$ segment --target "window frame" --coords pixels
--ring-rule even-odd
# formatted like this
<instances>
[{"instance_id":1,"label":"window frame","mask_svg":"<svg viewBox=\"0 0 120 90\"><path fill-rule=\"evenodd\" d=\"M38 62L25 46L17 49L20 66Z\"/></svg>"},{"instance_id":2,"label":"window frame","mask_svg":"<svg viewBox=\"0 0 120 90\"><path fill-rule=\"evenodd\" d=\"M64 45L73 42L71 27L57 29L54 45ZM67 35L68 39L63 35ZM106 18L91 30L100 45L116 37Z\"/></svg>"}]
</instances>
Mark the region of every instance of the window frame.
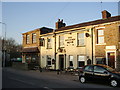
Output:
<instances>
[{"instance_id":1,"label":"window frame","mask_svg":"<svg viewBox=\"0 0 120 90\"><path fill-rule=\"evenodd\" d=\"M26 36L26 44L29 44L30 42L30 35L28 33Z\"/></svg>"},{"instance_id":2,"label":"window frame","mask_svg":"<svg viewBox=\"0 0 120 90\"><path fill-rule=\"evenodd\" d=\"M64 47L65 43L64 45L64 35L60 35L59 38L59 47ZM62 39L60 38L63 37Z\"/></svg>"},{"instance_id":3,"label":"window frame","mask_svg":"<svg viewBox=\"0 0 120 90\"><path fill-rule=\"evenodd\" d=\"M69 55L69 66L72 67L73 67L73 59L74 57L73 56L74 55ZM71 56L72 56L72 58L71 60ZM72 64L72 65L71 66L71 64Z\"/></svg>"},{"instance_id":4,"label":"window frame","mask_svg":"<svg viewBox=\"0 0 120 90\"><path fill-rule=\"evenodd\" d=\"M85 56L81 55L77 55L77 59L78 67L82 67L83 66L79 66L79 62L84 62L84 63L83 67L85 64ZM84 57L84 60L80 60L79 56L80 57Z\"/></svg>"},{"instance_id":5,"label":"window frame","mask_svg":"<svg viewBox=\"0 0 120 90\"><path fill-rule=\"evenodd\" d=\"M52 49L52 38L47 38L47 49ZM50 43L49 41L50 39Z\"/></svg>"},{"instance_id":6,"label":"window frame","mask_svg":"<svg viewBox=\"0 0 120 90\"><path fill-rule=\"evenodd\" d=\"M77 46L85 46L85 33L83 32L79 32L81 33L77 33ZM82 35L83 33L83 37ZM82 37L81 38L81 36L82 36ZM82 43L81 44L81 42L82 42Z\"/></svg>"},{"instance_id":7,"label":"window frame","mask_svg":"<svg viewBox=\"0 0 120 90\"><path fill-rule=\"evenodd\" d=\"M47 66L52 66L52 61L51 55L47 55ZM51 64L48 64L48 61L51 62Z\"/></svg>"},{"instance_id":8,"label":"window frame","mask_svg":"<svg viewBox=\"0 0 120 90\"><path fill-rule=\"evenodd\" d=\"M40 44L39 42L40 46L46 47L45 46L45 39L44 38L40 38L40 42L39 40Z\"/></svg>"},{"instance_id":9,"label":"window frame","mask_svg":"<svg viewBox=\"0 0 120 90\"><path fill-rule=\"evenodd\" d=\"M97 29L97 44L104 44L105 43L104 34L104 29ZM103 32L100 32L101 31ZM101 40L101 38L102 38L102 39Z\"/></svg>"},{"instance_id":10,"label":"window frame","mask_svg":"<svg viewBox=\"0 0 120 90\"><path fill-rule=\"evenodd\" d=\"M36 33L32 33L32 42L33 44L37 42L36 35Z\"/></svg>"}]
</instances>

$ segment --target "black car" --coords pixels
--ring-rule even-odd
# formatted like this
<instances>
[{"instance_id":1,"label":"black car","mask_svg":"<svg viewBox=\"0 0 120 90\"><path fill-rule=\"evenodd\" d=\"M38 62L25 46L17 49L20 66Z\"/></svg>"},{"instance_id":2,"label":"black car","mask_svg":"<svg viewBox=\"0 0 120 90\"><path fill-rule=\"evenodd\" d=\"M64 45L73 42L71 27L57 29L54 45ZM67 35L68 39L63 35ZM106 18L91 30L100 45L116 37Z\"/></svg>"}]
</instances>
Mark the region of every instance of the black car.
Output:
<instances>
[{"instance_id":1,"label":"black car","mask_svg":"<svg viewBox=\"0 0 120 90\"><path fill-rule=\"evenodd\" d=\"M79 79L81 83L85 83L85 82L90 80L93 81L100 81L109 83L111 86L115 87L119 85L120 85L120 73L115 71L114 69L106 65L86 65L86 67L85 65L79 75Z\"/></svg>"}]
</instances>

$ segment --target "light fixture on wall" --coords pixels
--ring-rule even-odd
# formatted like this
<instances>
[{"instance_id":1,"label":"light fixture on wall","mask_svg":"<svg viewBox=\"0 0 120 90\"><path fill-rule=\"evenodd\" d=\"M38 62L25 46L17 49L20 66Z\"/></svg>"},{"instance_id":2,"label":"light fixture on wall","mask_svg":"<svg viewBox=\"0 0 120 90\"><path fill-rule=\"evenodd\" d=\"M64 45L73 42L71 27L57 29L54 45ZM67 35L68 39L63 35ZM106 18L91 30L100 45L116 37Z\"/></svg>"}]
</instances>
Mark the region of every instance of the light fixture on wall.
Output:
<instances>
[{"instance_id":1,"label":"light fixture on wall","mask_svg":"<svg viewBox=\"0 0 120 90\"><path fill-rule=\"evenodd\" d=\"M88 37L91 35L89 33L85 33L85 36Z\"/></svg>"}]
</instances>

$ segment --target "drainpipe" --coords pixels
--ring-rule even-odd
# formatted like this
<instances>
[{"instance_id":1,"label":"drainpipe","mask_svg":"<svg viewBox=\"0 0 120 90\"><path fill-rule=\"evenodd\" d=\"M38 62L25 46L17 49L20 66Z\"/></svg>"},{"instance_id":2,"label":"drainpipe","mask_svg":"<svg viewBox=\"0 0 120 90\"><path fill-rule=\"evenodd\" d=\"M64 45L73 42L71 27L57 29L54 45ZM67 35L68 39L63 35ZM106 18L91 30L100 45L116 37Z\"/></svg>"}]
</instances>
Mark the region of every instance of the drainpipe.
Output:
<instances>
[{"instance_id":1,"label":"drainpipe","mask_svg":"<svg viewBox=\"0 0 120 90\"><path fill-rule=\"evenodd\" d=\"M54 68L56 71L56 53L57 55L56 50L56 38L55 29L53 34L54 34L55 41L54 42L55 47L54 45L55 53L54 51L55 60L55 64Z\"/></svg>"},{"instance_id":2,"label":"drainpipe","mask_svg":"<svg viewBox=\"0 0 120 90\"><path fill-rule=\"evenodd\" d=\"M93 64L93 58L94 60L93 55L94 55L93 52L94 51L93 48L94 48L93 45L93 32L94 28L91 28L91 33L92 39L91 37L92 43L91 41L92 47L92 60L91 64Z\"/></svg>"},{"instance_id":3,"label":"drainpipe","mask_svg":"<svg viewBox=\"0 0 120 90\"><path fill-rule=\"evenodd\" d=\"M39 67L41 67L41 47L40 43L41 37L40 35L39 42L40 51L39 56Z\"/></svg>"}]
</instances>

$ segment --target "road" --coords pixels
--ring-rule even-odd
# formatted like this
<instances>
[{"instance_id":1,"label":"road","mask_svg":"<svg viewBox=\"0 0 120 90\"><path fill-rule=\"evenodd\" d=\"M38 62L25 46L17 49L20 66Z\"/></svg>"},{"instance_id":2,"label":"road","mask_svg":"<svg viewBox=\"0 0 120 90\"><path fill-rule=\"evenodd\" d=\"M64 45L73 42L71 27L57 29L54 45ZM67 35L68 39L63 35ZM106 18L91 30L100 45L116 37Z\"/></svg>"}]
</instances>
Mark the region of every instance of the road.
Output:
<instances>
[{"instance_id":1,"label":"road","mask_svg":"<svg viewBox=\"0 0 120 90\"><path fill-rule=\"evenodd\" d=\"M34 70L28 71L24 71L11 68L5 68L3 69L2 78L2 84L3 88L41 88L49 90L55 90L57 88L113 88L108 85L99 83L93 83L89 82L84 84L81 84L78 79L78 76L71 75L67 74L62 74L56 75L58 74L54 71L50 72L47 72L43 71L45 72L33 71Z\"/></svg>"}]
</instances>

